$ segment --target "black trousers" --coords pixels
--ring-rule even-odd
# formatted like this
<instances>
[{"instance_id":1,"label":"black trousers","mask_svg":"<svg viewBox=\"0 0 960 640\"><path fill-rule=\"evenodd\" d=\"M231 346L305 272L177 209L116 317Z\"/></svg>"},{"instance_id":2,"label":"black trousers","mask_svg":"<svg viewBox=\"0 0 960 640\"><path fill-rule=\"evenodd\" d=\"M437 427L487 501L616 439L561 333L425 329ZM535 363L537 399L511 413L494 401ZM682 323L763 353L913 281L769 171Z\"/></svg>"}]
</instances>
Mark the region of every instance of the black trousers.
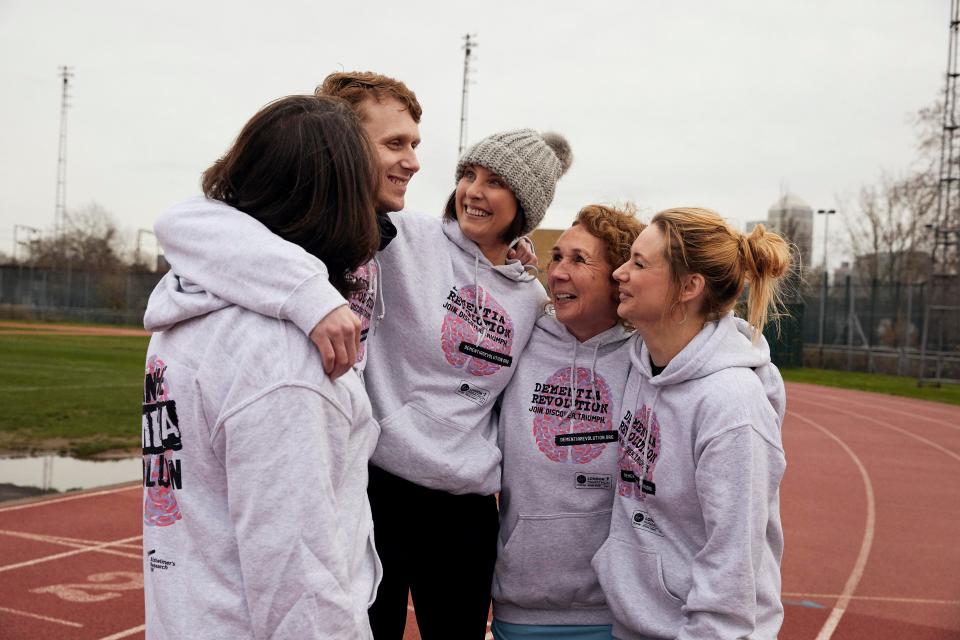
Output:
<instances>
[{"instance_id":1,"label":"black trousers","mask_svg":"<svg viewBox=\"0 0 960 640\"><path fill-rule=\"evenodd\" d=\"M481 640L485 637L496 553L499 519L495 496L455 495L417 485L371 465L368 492L373 516L375 541L384 572L375 603L368 612L375 640L402 640L407 614L408 588L412 598L417 621L422 640Z\"/></svg>"}]
</instances>

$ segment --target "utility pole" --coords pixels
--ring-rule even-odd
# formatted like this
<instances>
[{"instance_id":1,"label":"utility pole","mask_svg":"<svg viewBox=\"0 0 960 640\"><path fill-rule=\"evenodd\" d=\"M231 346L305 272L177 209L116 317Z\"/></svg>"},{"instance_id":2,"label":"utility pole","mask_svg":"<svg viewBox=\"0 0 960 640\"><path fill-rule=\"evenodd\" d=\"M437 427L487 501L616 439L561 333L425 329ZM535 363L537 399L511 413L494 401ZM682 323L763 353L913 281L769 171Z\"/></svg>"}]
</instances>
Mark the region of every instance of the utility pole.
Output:
<instances>
[{"instance_id":1,"label":"utility pole","mask_svg":"<svg viewBox=\"0 0 960 640\"><path fill-rule=\"evenodd\" d=\"M468 100L468 87L470 83L470 63L473 50L478 44L476 40L476 34L466 34L464 37L464 61L462 91L459 146L458 153L458 157L462 154L466 147L467 141L467 122Z\"/></svg>"},{"instance_id":2,"label":"utility pole","mask_svg":"<svg viewBox=\"0 0 960 640\"><path fill-rule=\"evenodd\" d=\"M70 92L70 79L74 76L71 66L60 66L59 70L62 83L60 121L60 128L58 154L57 183L54 228L55 237L59 237L63 231L66 221L66 163L67 141L67 114L69 106Z\"/></svg>"},{"instance_id":3,"label":"utility pole","mask_svg":"<svg viewBox=\"0 0 960 640\"><path fill-rule=\"evenodd\" d=\"M21 230L25 231L31 236L35 237L40 234L40 230L34 227L25 225L14 224L13 228L14 230L13 253L12 255L14 262L18 262L18 255L19 247L26 243L18 237Z\"/></svg>"},{"instance_id":4,"label":"utility pole","mask_svg":"<svg viewBox=\"0 0 960 640\"><path fill-rule=\"evenodd\" d=\"M825 220L822 269L823 273L822 277L820 313L819 322L819 333L820 361L819 366L822 367L823 349L823 343L825 324L825 318L827 299L827 291L829 282L828 273L828 228L830 216L836 214L836 209L817 209L817 215L823 215Z\"/></svg>"}]
</instances>

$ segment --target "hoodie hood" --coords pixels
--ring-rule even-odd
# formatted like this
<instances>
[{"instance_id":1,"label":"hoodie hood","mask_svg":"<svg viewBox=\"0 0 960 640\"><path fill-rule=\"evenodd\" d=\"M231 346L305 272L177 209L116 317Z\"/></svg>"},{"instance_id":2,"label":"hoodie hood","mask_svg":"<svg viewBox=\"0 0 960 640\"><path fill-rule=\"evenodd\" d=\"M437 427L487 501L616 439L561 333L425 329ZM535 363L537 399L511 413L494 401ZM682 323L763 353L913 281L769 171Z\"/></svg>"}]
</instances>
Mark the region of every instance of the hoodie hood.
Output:
<instances>
[{"instance_id":1,"label":"hoodie hood","mask_svg":"<svg viewBox=\"0 0 960 640\"><path fill-rule=\"evenodd\" d=\"M560 343L571 345L577 342L580 346L592 348L598 344L606 346L611 345L618 345L631 337L634 332L628 330L619 322L614 326L602 332L583 342L579 342L556 317L552 307L540 316L536 323L536 327L544 331Z\"/></svg>"},{"instance_id":2,"label":"hoodie hood","mask_svg":"<svg viewBox=\"0 0 960 640\"><path fill-rule=\"evenodd\" d=\"M488 268L513 281L520 282L528 282L536 279L535 275L529 272L519 260L509 260L503 265L493 265L483 254L476 243L464 235L457 221L444 218L442 227L444 235L459 248L475 259L477 269L481 266Z\"/></svg>"},{"instance_id":3,"label":"hoodie hood","mask_svg":"<svg viewBox=\"0 0 960 640\"><path fill-rule=\"evenodd\" d=\"M143 323L146 330L155 332L168 330L177 324L231 306L231 303L178 276L169 270L151 293L145 313Z\"/></svg>"},{"instance_id":4,"label":"hoodie hood","mask_svg":"<svg viewBox=\"0 0 960 640\"><path fill-rule=\"evenodd\" d=\"M704 377L725 369L739 367L752 369L761 380L768 400L782 421L785 410L785 397L781 377L777 368L771 361L769 345L764 336L760 335L755 343L752 339L753 328L744 320L729 312L716 322L707 322L699 333L668 364L660 375L652 377L649 350L644 343L631 351L632 365L655 387L665 387Z\"/></svg>"}]
</instances>

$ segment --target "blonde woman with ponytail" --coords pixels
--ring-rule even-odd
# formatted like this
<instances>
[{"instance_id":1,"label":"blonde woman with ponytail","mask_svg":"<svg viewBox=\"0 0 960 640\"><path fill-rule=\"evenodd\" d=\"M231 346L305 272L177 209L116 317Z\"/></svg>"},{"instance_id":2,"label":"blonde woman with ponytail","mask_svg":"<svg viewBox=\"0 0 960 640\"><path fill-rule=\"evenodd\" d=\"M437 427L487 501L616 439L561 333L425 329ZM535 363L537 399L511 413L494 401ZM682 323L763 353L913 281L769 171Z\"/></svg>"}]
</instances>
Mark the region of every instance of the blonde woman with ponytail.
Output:
<instances>
[{"instance_id":1,"label":"blonde woman with ponytail","mask_svg":"<svg viewBox=\"0 0 960 640\"><path fill-rule=\"evenodd\" d=\"M783 239L758 225L749 236L732 229L717 213L705 209L679 208L658 212L631 247L631 258L612 274L619 284L618 314L635 328L642 339L631 352L631 369L620 411L617 489L609 537L592 560L614 618L613 635L617 640L775 638L782 623L780 564L783 542L779 511L779 486L785 467L780 428L786 402L783 384L761 332L768 320L777 318L779 284L790 268L790 251ZM732 314L744 288L748 287L745 321Z\"/></svg>"}]
</instances>

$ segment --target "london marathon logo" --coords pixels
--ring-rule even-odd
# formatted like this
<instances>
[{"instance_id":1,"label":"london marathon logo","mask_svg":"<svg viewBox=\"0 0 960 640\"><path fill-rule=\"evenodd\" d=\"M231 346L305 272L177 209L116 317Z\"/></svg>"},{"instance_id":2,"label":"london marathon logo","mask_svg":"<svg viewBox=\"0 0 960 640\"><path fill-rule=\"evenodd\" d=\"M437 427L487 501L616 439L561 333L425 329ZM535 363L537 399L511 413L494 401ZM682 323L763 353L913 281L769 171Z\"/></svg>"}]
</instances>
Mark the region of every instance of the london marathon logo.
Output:
<instances>
[{"instance_id":1,"label":"london marathon logo","mask_svg":"<svg viewBox=\"0 0 960 640\"><path fill-rule=\"evenodd\" d=\"M622 496L629 497L641 502L646 501L647 497L656 494L656 486L654 480L654 470L661 453L660 425L654 412L644 404L633 415L628 409L618 428L620 452L619 463L618 493Z\"/></svg>"},{"instance_id":2,"label":"london marathon logo","mask_svg":"<svg viewBox=\"0 0 960 640\"><path fill-rule=\"evenodd\" d=\"M590 369L580 367L576 369L574 384L571 386L571 368L565 367L555 372L543 383L535 383L529 411L534 413L533 433L538 449L553 462L584 464L592 461L601 455L608 444L617 441L617 431L612 429L611 393L608 385L602 376L594 374Z\"/></svg>"},{"instance_id":3,"label":"london marathon logo","mask_svg":"<svg viewBox=\"0 0 960 640\"><path fill-rule=\"evenodd\" d=\"M504 308L480 286L469 285L461 287L452 287L443 305L446 312L441 329L441 347L448 363L475 376L493 375L503 367L512 366L511 350L513 339L513 323Z\"/></svg>"},{"instance_id":4,"label":"london marathon logo","mask_svg":"<svg viewBox=\"0 0 960 640\"><path fill-rule=\"evenodd\" d=\"M145 374L142 413L142 441L144 496L144 523L149 526L169 526L180 520L182 516L175 492L182 489L182 470L180 457L174 457L182 448L181 435L175 401L170 398L165 379L167 365L155 354L148 358Z\"/></svg>"}]
</instances>

